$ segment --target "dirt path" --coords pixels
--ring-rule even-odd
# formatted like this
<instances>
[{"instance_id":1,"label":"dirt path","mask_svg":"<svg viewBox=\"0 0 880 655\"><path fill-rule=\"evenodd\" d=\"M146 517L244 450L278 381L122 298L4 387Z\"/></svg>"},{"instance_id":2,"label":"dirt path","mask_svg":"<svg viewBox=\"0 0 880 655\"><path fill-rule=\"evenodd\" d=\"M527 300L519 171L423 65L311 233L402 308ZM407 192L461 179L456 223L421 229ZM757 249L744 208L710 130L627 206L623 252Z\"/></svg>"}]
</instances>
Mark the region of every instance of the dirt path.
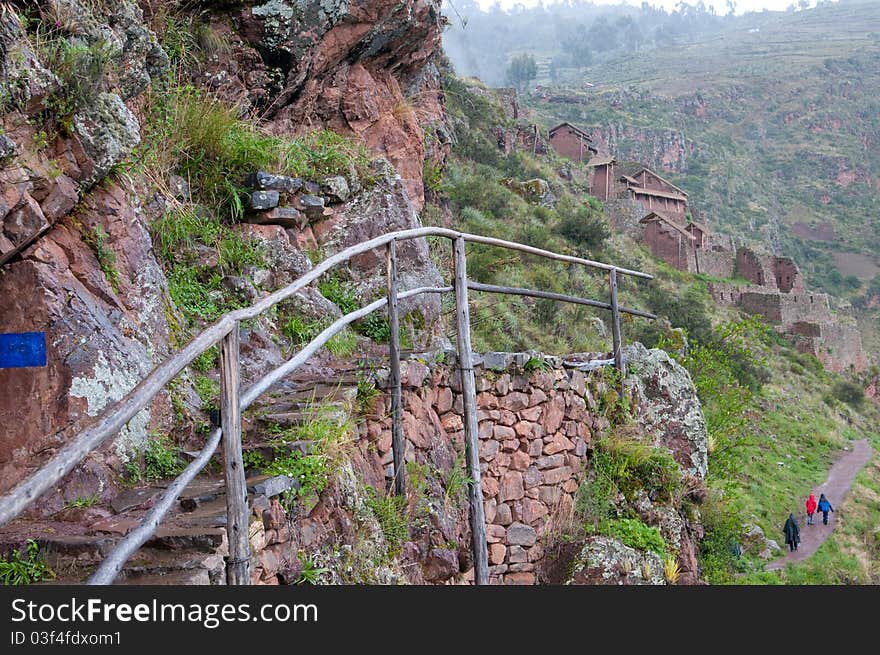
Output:
<instances>
[{"instance_id":1,"label":"dirt path","mask_svg":"<svg viewBox=\"0 0 880 655\"><path fill-rule=\"evenodd\" d=\"M795 512L800 528L801 541L796 551L788 553L788 547L784 542L780 531L778 542L787 551L784 556L766 565L768 571L785 567L789 563L800 562L811 556L831 534L837 523L837 513L857 474L870 460L873 452L867 440L852 442L852 448L839 456L832 466L825 482L812 490L818 500L821 493L825 494L835 511L829 513L828 525L823 525L821 512L816 512L813 525L807 525L804 502Z\"/></svg>"}]
</instances>

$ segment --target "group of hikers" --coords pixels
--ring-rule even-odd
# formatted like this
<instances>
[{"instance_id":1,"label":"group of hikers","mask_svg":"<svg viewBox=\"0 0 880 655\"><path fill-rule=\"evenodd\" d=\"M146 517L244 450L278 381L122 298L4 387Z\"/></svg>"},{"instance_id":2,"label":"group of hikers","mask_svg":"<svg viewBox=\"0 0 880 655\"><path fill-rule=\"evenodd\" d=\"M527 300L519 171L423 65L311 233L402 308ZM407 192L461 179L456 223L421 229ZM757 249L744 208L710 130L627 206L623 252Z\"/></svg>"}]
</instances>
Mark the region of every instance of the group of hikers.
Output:
<instances>
[{"instance_id":1,"label":"group of hikers","mask_svg":"<svg viewBox=\"0 0 880 655\"><path fill-rule=\"evenodd\" d=\"M824 493L821 493L817 503L814 494L811 494L806 502L807 525L813 525L813 517L817 510L822 513L823 524L828 525L828 514L834 510ZM798 522L793 512L790 512L789 516L785 523L783 530L785 538L785 543L790 546L790 551L796 551L800 542L800 530Z\"/></svg>"}]
</instances>

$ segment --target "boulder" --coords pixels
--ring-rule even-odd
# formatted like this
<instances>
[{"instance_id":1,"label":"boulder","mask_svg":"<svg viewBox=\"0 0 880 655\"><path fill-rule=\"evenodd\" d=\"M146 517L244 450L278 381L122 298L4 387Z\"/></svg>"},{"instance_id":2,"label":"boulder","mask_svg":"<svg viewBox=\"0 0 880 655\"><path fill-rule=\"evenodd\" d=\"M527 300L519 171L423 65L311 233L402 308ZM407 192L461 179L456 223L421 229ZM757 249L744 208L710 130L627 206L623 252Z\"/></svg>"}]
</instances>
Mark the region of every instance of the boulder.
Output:
<instances>
[{"instance_id":1,"label":"boulder","mask_svg":"<svg viewBox=\"0 0 880 655\"><path fill-rule=\"evenodd\" d=\"M701 479L706 477L708 462L708 437L706 424L698 397L689 373L663 350L655 349L647 350L640 342L624 347L624 355L628 362L628 374L625 380L625 386L633 396L636 404L636 420L646 433L653 436L655 446L668 449L686 472Z\"/></svg>"},{"instance_id":2,"label":"boulder","mask_svg":"<svg viewBox=\"0 0 880 655\"><path fill-rule=\"evenodd\" d=\"M347 200L351 193L346 178L340 175L325 177L321 184L321 192L324 196L329 198L332 202L343 202Z\"/></svg>"},{"instance_id":3,"label":"boulder","mask_svg":"<svg viewBox=\"0 0 880 655\"><path fill-rule=\"evenodd\" d=\"M433 582L441 582L447 580L459 572L459 563L457 553L455 550L444 548L434 548L428 554L421 568L425 580Z\"/></svg>"},{"instance_id":4,"label":"boulder","mask_svg":"<svg viewBox=\"0 0 880 655\"><path fill-rule=\"evenodd\" d=\"M602 536L589 538L586 544L575 559L571 575L565 584L580 585L665 585L663 562L659 555L651 551L638 551L614 539Z\"/></svg>"}]
</instances>

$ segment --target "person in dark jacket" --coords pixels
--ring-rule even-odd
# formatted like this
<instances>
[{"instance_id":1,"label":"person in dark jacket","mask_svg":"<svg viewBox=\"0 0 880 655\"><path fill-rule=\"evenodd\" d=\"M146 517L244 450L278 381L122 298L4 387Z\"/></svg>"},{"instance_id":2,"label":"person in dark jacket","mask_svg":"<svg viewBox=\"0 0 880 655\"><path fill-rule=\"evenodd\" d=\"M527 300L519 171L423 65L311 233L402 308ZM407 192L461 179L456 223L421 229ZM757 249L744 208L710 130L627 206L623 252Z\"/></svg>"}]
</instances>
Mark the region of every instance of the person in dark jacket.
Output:
<instances>
[{"instance_id":1,"label":"person in dark jacket","mask_svg":"<svg viewBox=\"0 0 880 655\"><path fill-rule=\"evenodd\" d=\"M785 543L790 546L790 551L796 551L800 540L799 525L794 515L791 511L784 525L783 531L785 538Z\"/></svg>"},{"instance_id":2,"label":"person in dark jacket","mask_svg":"<svg viewBox=\"0 0 880 655\"><path fill-rule=\"evenodd\" d=\"M834 510L830 503L825 496L823 492L820 496L817 507L818 511L822 512L823 518L823 524L828 525L828 515L829 511L833 512Z\"/></svg>"}]
</instances>

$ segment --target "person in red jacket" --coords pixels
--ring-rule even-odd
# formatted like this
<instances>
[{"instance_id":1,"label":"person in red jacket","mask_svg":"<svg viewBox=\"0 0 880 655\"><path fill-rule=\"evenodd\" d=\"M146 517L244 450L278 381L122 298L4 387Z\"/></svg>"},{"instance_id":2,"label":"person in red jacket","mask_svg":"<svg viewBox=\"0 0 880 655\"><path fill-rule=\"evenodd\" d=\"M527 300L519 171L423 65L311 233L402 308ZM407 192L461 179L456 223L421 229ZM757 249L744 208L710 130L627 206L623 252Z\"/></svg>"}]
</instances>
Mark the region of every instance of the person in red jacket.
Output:
<instances>
[{"instance_id":1,"label":"person in red jacket","mask_svg":"<svg viewBox=\"0 0 880 655\"><path fill-rule=\"evenodd\" d=\"M816 510L817 504L814 494L811 493L806 503L807 524L813 524L813 516Z\"/></svg>"}]
</instances>

